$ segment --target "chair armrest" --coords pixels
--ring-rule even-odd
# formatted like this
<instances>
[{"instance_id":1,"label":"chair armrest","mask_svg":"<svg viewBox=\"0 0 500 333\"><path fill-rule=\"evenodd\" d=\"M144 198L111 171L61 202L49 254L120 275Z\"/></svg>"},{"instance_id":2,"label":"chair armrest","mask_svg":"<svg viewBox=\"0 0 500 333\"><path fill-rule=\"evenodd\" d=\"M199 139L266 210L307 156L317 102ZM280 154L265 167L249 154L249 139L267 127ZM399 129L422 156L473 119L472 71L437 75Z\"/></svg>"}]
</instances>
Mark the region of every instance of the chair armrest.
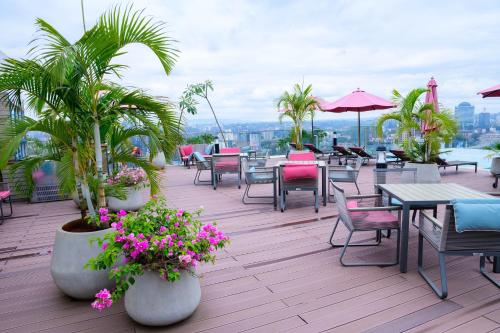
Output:
<instances>
[{"instance_id":1,"label":"chair armrest","mask_svg":"<svg viewBox=\"0 0 500 333\"><path fill-rule=\"evenodd\" d=\"M439 228L440 230L442 227L442 225L438 219L434 217L430 214L429 213L422 210L420 212L420 216L422 216L424 217L434 225L434 226Z\"/></svg>"},{"instance_id":2,"label":"chair armrest","mask_svg":"<svg viewBox=\"0 0 500 333\"><path fill-rule=\"evenodd\" d=\"M379 198L383 197L379 194L372 194L370 195L358 195L346 196L346 199L355 199L372 198Z\"/></svg>"},{"instance_id":3,"label":"chair armrest","mask_svg":"<svg viewBox=\"0 0 500 333\"><path fill-rule=\"evenodd\" d=\"M359 212L378 211L386 211L401 210L401 207L399 206L384 206L382 207L363 207L351 208L347 210L350 212Z\"/></svg>"},{"instance_id":4,"label":"chair armrest","mask_svg":"<svg viewBox=\"0 0 500 333\"><path fill-rule=\"evenodd\" d=\"M487 192L488 195L495 196L500 196L500 192Z\"/></svg>"}]
</instances>

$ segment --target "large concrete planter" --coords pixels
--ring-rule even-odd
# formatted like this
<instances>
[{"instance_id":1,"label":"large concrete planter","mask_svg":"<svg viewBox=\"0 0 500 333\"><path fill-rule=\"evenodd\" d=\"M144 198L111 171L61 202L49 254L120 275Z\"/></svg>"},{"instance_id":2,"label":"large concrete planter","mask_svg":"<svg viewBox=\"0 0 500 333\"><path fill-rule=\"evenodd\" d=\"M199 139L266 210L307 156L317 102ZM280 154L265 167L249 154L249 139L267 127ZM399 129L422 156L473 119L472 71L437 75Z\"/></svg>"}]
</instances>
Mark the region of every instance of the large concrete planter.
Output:
<instances>
[{"instance_id":1,"label":"large concrete planter","mask_svg":"<svg viewBox=\"0 0 500 333\"><path fill-rule=\"evenodd\" d=\"M108 278L109 270L91 271L93 270L85 270L84 266L90 258L95 257L102 251L95 242L91 247L88 239L97 237L102 238L106 233L111 232L111 229L95 231L66 231L75 229L73 227L81 223L79 220L65 224L57 229L51 261L51 274L55 283L62 292L71 297L84 300L90 299L94 299L97 292L104 288L112 289L115 283Z\"/></svg>"},{"instance_id":2,"label":"large concrete planter","mask_svg":"<svg viewBox=\"0 0 500 333\"><path fill-rule=\"evenodd\" d=\"M433 163L434 164L411 163L406 163L405 166L407 168L417 168L416 178L416 182L425 184L430 183L441 183L441 178L437 164Z\"/></svg>"},{"instance_id":3,"label":"large concrete planter","mask_svg":"<svg viewBox=\"0 0 500 333\"><path fill-rule=\"evenodd\" d=\"M107 197L108 208L112 211L117 211L121 210L130 211L136 211L143 207L149 199L150 193L150 186L142 188L127 188L126 191L127 197L124 201L115 197Z\"/></svg>"},{"instance_id":4,"label":"large concrete planter","mask_svg":"<svg viewBox=\"0 0 500 333\"><path fill-rule=\"evenodd\" d=\"M160 278L158 272L146 271L144 275L136 277L136 281L127 291L125 295L125 308L130 317L137 322L144 325L153 326L160 326L169 325L185 319L191 315L199 305L201 297L201 290L198 278L185 271L181 271L181 278L174 282L169 282Z\"/></svg>"},{"instance_id":5,"label":"large concrete planter","mask_svg":"<svg viewBox=\"0 0 500 333\"><path fill-rule=\"evenodd\" d=\"M500 174L500 156L497 156L492 158L491 167L490 171L493 175Z\"/></svg>"},{"instance_id":6,"label":"large concrete planter","mask_svg":"<svg viewBox=\"0 0 500 333\"><path fill-rule=\"evenodd\" d=\"M152 165L157 169L164 169L166 166L166 161L165 156L163 152L159 152L152 160Z\"/></svg>"}]
</instances>

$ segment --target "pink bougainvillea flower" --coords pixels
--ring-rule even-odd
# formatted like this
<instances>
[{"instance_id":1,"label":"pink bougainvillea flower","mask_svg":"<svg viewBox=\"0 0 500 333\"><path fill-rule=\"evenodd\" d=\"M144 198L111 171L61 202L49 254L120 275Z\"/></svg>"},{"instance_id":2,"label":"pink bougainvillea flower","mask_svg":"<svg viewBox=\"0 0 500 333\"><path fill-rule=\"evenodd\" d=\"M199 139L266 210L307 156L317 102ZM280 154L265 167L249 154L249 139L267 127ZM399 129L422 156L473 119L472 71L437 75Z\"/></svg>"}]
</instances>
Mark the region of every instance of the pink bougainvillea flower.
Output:
<instances>
[{"instance_id":1,"label":"pink bougainvillea flower","mask_svg":"<svg viewBox=\"0 0 500 333\"><path fill-rule=\"evenodd\" d=\"M159 230L160 230L161 233L163 233L167 231L167 228L165 226L161 226Z\"/></svg>"},{"instance_id":2,"label":"pink bougainvillea flower","mask_svg":"<svg viewBox=\"0 0 500 333\"><path fill-rule=\"evenodd\" d=\"M123 210L121 210L117 213L117 217L121 218L122 217L126 216L127 214L127 212L126 211L122 209Z\"/></svg>"},{"instance_id":3,"label":"pink bougainvillea flower","mask_svg":"<svg viewBox=\"0 0 500 333\"><path fill-rule=\"evenodd\" d=\"M192 259L190 255L186 254L187 255L180 255L179 258L180 263L184 265L188 265L191 261Z\"/></svg>"},{"instance_id":4,"label":"pink bougainvillea flower","mask_svg":"<svg viewBox=\"0 0 500 333\"><path fill-rule=\"evenodd\" d=\"M100 207L102 208L99 208L99 214L102 215L107 215L108 213L108 209L104 207Z\"/></svg>"},{"instance_id":5,"label":"pink bougainvillea flower","mask_svg":"<svg viewBox=\"0 0 500 333\"><path fill-rule=\"evenodd\" d=\"M96 294L96 300L91 304L92 308L102 311L104 309L111 307L113 303L110 292L106 289L103 289Z\"/></svg>"},{"instance_id":6,"label":"pink bougainvillea flower","mask_svg":"<svg viewBox=\"0 0 500 333\"><path fill-rule=\"evenodd\" d=\"M177 246L182 247L183 246L183 242L182 241L178 241L177 244Z\"/></svg>"},{"instance_id":7,"label":"pink bougainvillea flower","mask_svg":"<svg viewBox=\"0 0 500 333\"><path fill-rule=\"evenodd\" d=\"M179 227L179 223L177 222L175 222L174 225L174 227L178 228Z\"/></svg>"},{"instance_id":8,"label":"pink bougainvillea flower","mask_svg":"<svg viewBox=\"0 0 500 333\"><path fill-rule=\"evenodd\" d=\"M103 243L101 247L104 252L108 246L108 243Z\"/></svg>"},{"instance_id":9,"label":"pink bougainvillea flower","mask_svg":"<svg viewBox=\"0 0 500 333\"><path fill-rule=\"evenodd\" d=\"M106 215L101 215L100 217L100 221L103 222L108 222L110 219L110 217Z\"/></svg>"}]
</instances>

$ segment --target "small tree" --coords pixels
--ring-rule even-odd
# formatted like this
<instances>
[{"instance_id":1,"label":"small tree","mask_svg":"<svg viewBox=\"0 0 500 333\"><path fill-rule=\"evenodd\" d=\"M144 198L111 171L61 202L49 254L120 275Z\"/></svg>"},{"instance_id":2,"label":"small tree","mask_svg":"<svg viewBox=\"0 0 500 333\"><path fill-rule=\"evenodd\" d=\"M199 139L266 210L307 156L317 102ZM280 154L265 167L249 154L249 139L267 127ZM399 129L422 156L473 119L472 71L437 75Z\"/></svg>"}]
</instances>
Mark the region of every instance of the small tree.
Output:
<instances>
[{"instance_id":1,"label":"small tree","mask_svg":"<svg viewBox=\"0 0 500 333\"><path fill-rule=\"evenodd\" d=\"M309 85L305 88L299 84L295 84L292 93L285 91L280 97L277 104L278 109L280 113L279 117L280 123L284 117L288 117L293 121L294 125L292 131L292 140L295 141L297 149L302 150L302 125L307 116L313 116L314 110L318 108L318 101L311 95L312 85Z\"/></svg>"},{"instance_id":2,"label":"small tree","mask_svg":"<svg viewBox=\"0 0 500 333\"><path fill-rule=\"evenodd\" d=\"M225 145L227 146L227 142L224 135L222 128L219 122L208 96L209 91L213 91L213 83L209 80L204 81L206 82L194 84L189 85L183 93L181 101L184 104L180 105L181 111L185 110L186 111L191 114L196 114L197 112L196 106L197 102L191 97L197 96L206 100L211 110L222 137Z\"/></svg>"}]
</instances>

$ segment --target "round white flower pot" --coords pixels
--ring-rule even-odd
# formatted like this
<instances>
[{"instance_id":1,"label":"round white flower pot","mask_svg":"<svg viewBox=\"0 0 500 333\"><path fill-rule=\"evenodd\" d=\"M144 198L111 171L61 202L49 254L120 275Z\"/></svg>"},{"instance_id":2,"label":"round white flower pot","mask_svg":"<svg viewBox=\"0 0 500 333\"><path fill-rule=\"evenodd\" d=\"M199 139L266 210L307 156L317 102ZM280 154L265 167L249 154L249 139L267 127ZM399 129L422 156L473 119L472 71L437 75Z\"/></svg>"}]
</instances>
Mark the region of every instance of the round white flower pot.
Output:
<instances>
[{"instance_id":1,"label":"round white flower pot","mask_svg":"<svg viewBox=\"0 0 500 333\"><path fill-rule=\"evenodd\" d=\"M141 276L137 276L133 285L125 292L125 308L130 317L137 322L144 325L153 326L160 326L169 325L185 319L191 315L199 305L201 297L201 291L199 279L186 271L181 271L181 278L175 282L171 282L161 279L157 272L147 271Z\"/></svg>"},{"instance_id":2,"label":"round white flower pot","mask_svg":"<svg viewBox=\"0 0 500 333\"><path fill-rule=\"evenodd\" d=\"M115 197L107 197L107 201L108 207L111 211L117 211L121 210L130 211L137 211L144 206L149 199L150 193L150 188L148 185L147 187L135 188L131 187L126 189L127 198L123 200L119 199Z\"/></svg>"},{"instance_id":3,"label":"round white flower pot","mask_svg":"<svg viewBox=\"0 0 500 333\"><path fill-rule=\"evenodd\" d=\"M90 299L94 299L97 292L104 288L112 289L115 283L108 278L109 270L102 270L96 271L83 269L89 259L96 256L102 251L96 242L89 246L89 239L97 237L102 238L107 233L111 231L110 229L95 231L85 231L85 225L79 220L67 223L56 230L56 234L51 261L51 274L55 283L62 292L71 297L84 300ZM76 229L80 224L83 227Z\"/></svg>"},{"instance_id":4,"label":"round white flower pot","mask_svg":"<svg viewBox=\"0 0 500 333\"><path fill-rule=\"evenodd\" d=\"M438 165L434 163L430 164L425 164L419 163L405 162L405 168L413 168L417 169L416 178L416 183L441 183L441 177L439 172Z\"/></svg>"},{"instance_id":5,"label":"round white flower pot","mask_svg":"<svg viewBox=\"0 0 500 333\"><path fill-rule=\"evenodd\" d=\"M491 167L490 171L493 175L500 174L500 156L497 156L492 158Z\"/></svg>"},{"instance_id":6,"label":"round white flower pot","mask_svg":"<svg viewBox=\"0 0 500 333\"><path fill-rule=\"evenodd\" d=\"M152 165L157 169L164 169L166 166L166 161L165 156L163 152L159 152L152 160Z\"/></svg>"}]
</instances>

